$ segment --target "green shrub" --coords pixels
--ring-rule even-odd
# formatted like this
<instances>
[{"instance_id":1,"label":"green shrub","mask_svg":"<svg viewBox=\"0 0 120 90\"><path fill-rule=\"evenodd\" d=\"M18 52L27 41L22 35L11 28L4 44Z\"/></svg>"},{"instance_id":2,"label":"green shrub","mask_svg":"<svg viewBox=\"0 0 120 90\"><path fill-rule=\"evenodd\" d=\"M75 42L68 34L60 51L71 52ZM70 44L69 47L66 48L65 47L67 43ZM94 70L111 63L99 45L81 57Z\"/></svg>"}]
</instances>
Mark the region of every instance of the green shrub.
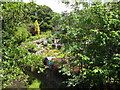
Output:
<instances>
[{"instance_id":1,"label":"green shrub","mask_svg":"<svg viewBox=\"0 0 120 90\"><path fill-rule=\"evenodd\" d=\"M119 35L120 29L119 30L120 24L120 17L118 17L120 14L119 10L120 2L114 2L112 3L107 3L103 5L99 3L94 3L91 8L85 7L84 9L80 10L77 9L72 12L66 14L62 16L58 15L59 16L55 18L58 20L59 18L59 23L56 23L56 25L59 25L61 30L59 33L57 31L56 37L60 38L62 43L64 43L64 46L63 53L66 53L66 58L70 57L69 58L68 62L73 64L70 65L72 66L76 66L81 68L78 74L74 73L76 72L71 72L67 70L67 66L63 64L62 66L62 70L60 70L62 73L67 75L72 77L73 78L69 78L66 82L68 85L73 87L77 86L81 88L84 87L92 88L93 87L102 87L107 84L120 84L120 76L119 78L120 73L118 69L119 67L120 69L119 62L120 64L119 57L120 52L119 43L120 39ZM118 55L116 61L115 59L116 55Z\"/></svg>"},{"instance_id":2,"label":"green shrub","mask_svg":"<svg viewBox=\"0 0 120 90\"><path fill-rule=\"evenodd\" d=\"M14 32L14 36L16 36L14 38L16 39L17 43L18 41L21 42L25 41L29 36L30 38L30 33L28 32L26 28L21 26L22 27L16 27L17 31Z\"/></svg>"}]
</instances>

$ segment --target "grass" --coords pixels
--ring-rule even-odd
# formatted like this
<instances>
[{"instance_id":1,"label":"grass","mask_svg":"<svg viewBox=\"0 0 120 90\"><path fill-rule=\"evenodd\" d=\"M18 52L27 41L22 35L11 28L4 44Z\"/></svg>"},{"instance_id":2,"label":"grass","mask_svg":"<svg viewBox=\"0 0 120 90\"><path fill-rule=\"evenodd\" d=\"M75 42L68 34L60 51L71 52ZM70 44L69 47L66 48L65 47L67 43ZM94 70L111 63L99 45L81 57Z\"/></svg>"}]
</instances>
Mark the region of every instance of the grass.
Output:
<instances>
[{"instance_id":1,"label":"grass","mask_svg":"<svg viewBox=\"0 0 120 90\"><path fill-rule=\"evenodd\" d=\"M28 88L39 88L39 87L41 83L40 81L36 80L34 80L31 85L30 84Z\"/></svg>"}]
</instances>

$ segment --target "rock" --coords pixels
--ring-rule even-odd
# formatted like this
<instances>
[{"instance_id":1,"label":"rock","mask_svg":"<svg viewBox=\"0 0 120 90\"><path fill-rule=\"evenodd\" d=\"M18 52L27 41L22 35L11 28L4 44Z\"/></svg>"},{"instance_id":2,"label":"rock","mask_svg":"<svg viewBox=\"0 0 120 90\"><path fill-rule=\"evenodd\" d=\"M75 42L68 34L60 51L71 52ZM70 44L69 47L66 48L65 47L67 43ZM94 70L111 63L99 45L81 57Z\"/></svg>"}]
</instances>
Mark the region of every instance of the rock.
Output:
<instances>
[{"instance_id":1,"label":"rock","mask_svg":"<svg viewBox=\"0 0 120 90\"><path fill-rule=\"evenodd\" d=\"M32 49L28 49L29 52L35 53L37 52Z\"/></svg>"},{"instance_id":2,"label":"rock","mask_svg":"<svg viewBox=\"0 0 120 90\"><path fill-rule=\"evenodd\" d=\"M36 42L37 44L41 44L41 42Z\"/></svg>"},{"instance_id":3,"label":"rock","mask_svg":"<svg viewBox=\"0 0 120 90\"><path fill-rule=\"evenodd\" d=\"M43 50L38 50L36 53L36 55L38 55L42 53L43 52L45 51Z\"/></svg>"},{"instance_id":4,"label":"rock","mask_svg":"<svg viewBox=\"0 0 120 90\"><path fill-rule=\"evenodd\" d=\"M54 43L52 46L53 49L56 49L56 45Z\"/></svg>"},{"instance_id":5,"label":"rock","mask_svg":"<svg viewBox=\"0 0 120 90\"><path fill-rule=\"evenodd\" d=\"M58 46L57 44L57 49L60 50L62 46L60 43Z\"/></svg>"}]
</instances>

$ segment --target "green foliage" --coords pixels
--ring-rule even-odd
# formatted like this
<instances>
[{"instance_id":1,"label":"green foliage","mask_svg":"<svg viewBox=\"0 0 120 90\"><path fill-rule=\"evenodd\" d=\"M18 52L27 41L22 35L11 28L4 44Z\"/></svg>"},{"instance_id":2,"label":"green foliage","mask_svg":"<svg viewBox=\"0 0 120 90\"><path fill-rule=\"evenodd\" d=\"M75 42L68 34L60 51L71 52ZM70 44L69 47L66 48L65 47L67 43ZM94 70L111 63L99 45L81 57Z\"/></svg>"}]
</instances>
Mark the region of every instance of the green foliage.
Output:
<instances>
[{"instance_id":1,"label":"green foliage","mask_svg":"<svg viewBox=\"0 0 120 90\"><path fill-rule=\"evenodd\" d=\"M30 88L39 88L40 84L42 83L36 80L35 79L29 87Z\"/></svg>"},{"instance_id":2,"label":"green foliage","mask_svg":"<svg viewBox=\"0 0 120 90\"><path fill-rule=\"evenodd\" d=\"M20 43L26 40L30 35L30 34L27 30L26 28L21 26L22 27L16 27L17 31L13 33L15 34L12 34L15 36L10 39L15 39L17 43Z\"/></svg>"},{"instance_id":3,"label":"green foliage","mask_svg":"<svg viewBox=\"0 0 120 90\"><path fill-rule=\"evenodd\" d=\"M49 45L50 44L54 43L53 42L51 38L49 39L48 40Z\"/></svg>"},{"instance_id":4,"label":"green foliage","mask_svg":"<svg viewBox=\"0 0 120 90\"><path fill-rule=\"evenodd\" d=\"M18 64L17 60L23 56L19 54L23 52L21 52L19 53L17 48L16 47L12 47L15 49L13 49L9 47L7 48L3 48L2 50L4 51L2 52L4 56L2 56L2 68L1 72L2 72L3 83L3 87L5 87L10 84L11 84L14 79L21 78L25 77L25 75L20 69L18 66ZM23 55L25 55L27 51L26 52L25 50Z\"/></svg>"},{"instance_id":5,"label":"green foliage","mask_svg":"<svg viewBox=\"0 0 120 90\"><path fill-rule=\"evenodd\" d=\"M72 76L66 82L69 86L88 87L101 86L105 84L116 83L120 84L120 69L119 71L120 65L120 47L119 49L120 41L120 36L119 38L120 31L119 26L120 28L120 14L119 10L120 6L120 2L112 3L107 3L103 5L94 3L90 8L88 4L84 3L84 9L79 10L76 6L74 12L60 14L54 13L54 18L52 11L49 7L45 6L40 6L33 3L10 2L3 2L2 8L3 17L2 44L2 57L3 61L1 73L4 73L0 76L3 78L3 87L5 87L13 81L13 79L21 78L25 77L24 71L26 71L24 67L31 66L30 71L34 71L34 69L38 69L38 73L42 73L45 68L40 68L43 64L42 60L46 57L50 56L54 56L58 54L57 58L68 58L68 63L71 63L70 66L80 67L80 71L77 73L71 71L68 65L62 64L60 72L69 76ZM53 50L37 55L33 53L29 53L28 50L18 47L21 43L25 41L25 42L32 41L37 39L41 39L43 37L47 37L51 35L51 31L47 31L45 35L31 36L30 35L27 30L29 27L26 25L33 23L36 19L40 23L40 27L42 31L51 30L54 26L58 26L60 32L55 32L55 37L60 38L62 43L64 43L63 51L60 54L59 51ZM30 48L36 50L38 50L34 44L30 44L25 48ZM53 43L50 40L49 43ZM50 46L48 49L52 48Z\"/></svg>"},{"instance_id":6,"label":"green foliage","mask_svg":"<svg viewBox=\"0 0 120 90\"><path fill-rule=\"evenodd\" d=\"M64 43L65 47L63 51L63 53L67 53L65 57L69 57L68 62L73 64L70 65L72 66L76 66L81 68L81 69L77 75L75 72L69 72L67 68L68 68L68 66L63 64L61 67L61 71L65 74L72 77L66 81L68 84L68 86L88 87L101 86L106 84L106 83L110 84L111 83L116 83L120 84L119 79L120 81L120 76L119 78L120 73L118 68L120 68L120 62L119 58L120 50L119 46L120 38L119 36L120 32L120 28L119 30L120 24L120 19L119 14L120 16L119 8L120 2L116 2L114 3L107 3L103 5L99 3L95 3L90 7L85 8L81 10L75 9L74 12L67 13L63 13L63 16L59 15L55 14L57 15L52 19L56 22L59 20L58 24L57 23L54 25L58 25L59 25L60 29L60 32L55 34L57 38L60 38L62 43Z\"/></svg>"},{"instance_id":7,"label":"green foliage","mask_svg":"<svg viewBox=\"0 0 120 90\"><path fill-rule=\"evenodd\" d=\"M48 26L46 27L41 27L42 30L45 31L52 28L52 26L49 27L50 24L51 26L51 18L52 18L50 13L52 13L52 11L49 7L45 6L41 6L34 3L13 2L12 2L2 2L2 23L2 59L3 63L2 65L3 69L1 70L2 74L3 82L3 87L5 87L10 84L12 83L13 79L21 78L25 77L25 75L22 70L24 69L21 69L21 65L25 65L23 66L29 65L33 65L33 67L38 68L40 73L41 71L45 70L40 68L39 69L39 65L42 65L41 60L42 60L41 56L37 56L34 54L29 53L28 51L19 47L18 46L32 35L26 30L29 29L29 25L33 24L35 20L38 20L39 24L41 21L41 25L44 25L44 23L47 23ZM44 37L48 36L47 35L45 36L41 36L38 38ZM33 46L29 46L32 48L32 47L34 48ZM47 17L49 18L44 18Z\"/></svg>"},{"instance_id":8,"label":"green foliage","mask_svg":"<svg viewBox=\"0 0 120 90\"><path fill-rule=\"evenodd\" d=\"M51 35L51 31L45 31L47 32L43 32L41 35L31 36L23 42L21 43L25 43L31 41L37 40L42 38L49 37Z\"/></svg>"},{"instance_id":9,"label":"green foliage","mask_svg":"<svg viewBox=\"0 0 120 90\"><path fill-rule=\"evenodd\" d=\"M26 66L31 66L37 68L42 65L43 65L42 60L43 58L41 56L34 54L30 54L25 57L23 58L25 59L20 59L18 60L21 65Z\"/></svg>"},{"instance_id":10,"label":"green foliage","mask_svg":"<svg viewBox=\"0 0 120 90\"><path fill-rule=\"evenodd\" d=\"M34 43L29 43L25 45L24 48L28 49L32 49L37 48L36 44Z\"/></svg>"}]
</instances>

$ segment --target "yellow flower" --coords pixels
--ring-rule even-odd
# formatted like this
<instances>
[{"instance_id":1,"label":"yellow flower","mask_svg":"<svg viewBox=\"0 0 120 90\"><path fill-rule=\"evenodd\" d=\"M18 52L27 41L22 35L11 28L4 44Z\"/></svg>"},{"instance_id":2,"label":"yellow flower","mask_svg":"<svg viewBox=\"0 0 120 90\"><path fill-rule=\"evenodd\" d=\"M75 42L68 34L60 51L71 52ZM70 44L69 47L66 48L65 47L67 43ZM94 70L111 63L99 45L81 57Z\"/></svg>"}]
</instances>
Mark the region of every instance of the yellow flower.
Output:
<instances>
[{"instance_id":1,"label":"yellow flower","mask_svg":"<svg viewBox=\"0 0 120 90\"><path fill-rule=\"evenodd\" d=\"M60 50L55 49L52 51L57 52Z\"/></svg>"}]
</instances>

